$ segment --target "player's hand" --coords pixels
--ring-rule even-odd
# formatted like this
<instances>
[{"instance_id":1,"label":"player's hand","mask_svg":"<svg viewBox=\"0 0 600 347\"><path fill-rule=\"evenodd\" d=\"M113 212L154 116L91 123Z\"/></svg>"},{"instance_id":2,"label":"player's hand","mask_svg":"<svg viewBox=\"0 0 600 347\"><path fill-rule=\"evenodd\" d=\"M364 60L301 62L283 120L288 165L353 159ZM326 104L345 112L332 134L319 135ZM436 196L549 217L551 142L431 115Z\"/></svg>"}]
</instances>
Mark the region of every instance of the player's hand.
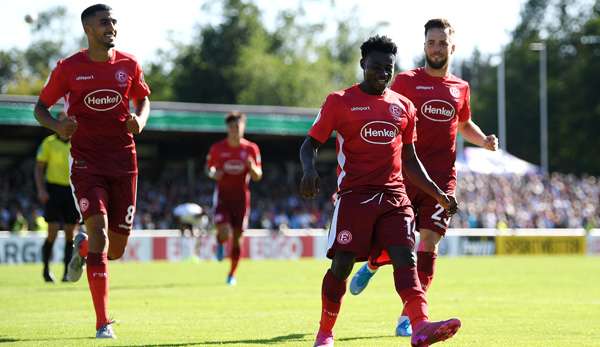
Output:
<instances>
[{"instance_id":1,"label":"player's hand","mask_svg":"<svg viewBox=\"0 0 600 347\"><path fill-rule=\"evenodd\" d=\"M454 196L450 195L443 194L439 200L438 198L438 203L447 211L449 216L454 215L458 210L458 204L456 199Z\"/></svg>"},{"instance_id":2,"label":"player's hand","mask_svg":"<svg viewBox=\"0 0 600 347\"><path fill-rule=\"evenodd\" d=\"M77 122L73 119L69 118L65 118L63 119L58 121L56 132L60 137L67 139L69 139L77 129Z\"/></svg>"},{"instance_id":3,"label":"player's hand","mask_svg":"<svg viewBox=\"0 0 600 347\"><path fill-rule=\"evenodd\" d=\"M248 157L246 160L246 165L250 170L254 170L255 164L255 163L252 157Z\"/></svg>"},{"instance_id":4,"label":"player's hand","mask_svg":"<svg viewBox=\"0 0 600 347\"><path fill-rule=\"evenodd\" d=\"M142 132L143 126L138 116L130 112L129 117L126 121L126 126L128 131L135 135L137 135Z\"/></svg>"},{"instance_id":5,"label":"player's hand","mask_svg":"<svg viewBox=\"0 0 600 347\"><path fill-rule=\"evenodd\" d=\"M319 178L318 174L315 169L311 171L304 172L301 180L299 189L300 191L300 195L304 198L311 199L317 196L320 190L319 185Z\"/></svg>"},{"instance_id":6,"label":"player's hand","mask_svg":"<svg viewBox=\"0 0 600 347\"><path fill-rule=\"evenodd\" d=\"M38 197L39 202L42 204L46 204L49 199L49 195L47 191L45 189L43 190L39 190L37 195Z\"/></svg>"},{"instance_id":7,"label":"player's hand","mask_svg":"<svg viewBox=\"0 0 600 347\"><path fill-rule=\"evenodd\" d=\"M486 137L484 141L483 147L488 150L492 151L496 151L498 148L498 141L497 137L493 134L486 136Z\"/></svg>"},{"instance_id":8,"label":"player's hand","mask_svg":"<svg viewBox=\"0 0 600 347\"><path fill-rule=\"evenodd\" d=\"M219 181L221 180L224 174L223 170L217 169L215 169L213 177L214 180Z\"/></svg>"}]
</instances>

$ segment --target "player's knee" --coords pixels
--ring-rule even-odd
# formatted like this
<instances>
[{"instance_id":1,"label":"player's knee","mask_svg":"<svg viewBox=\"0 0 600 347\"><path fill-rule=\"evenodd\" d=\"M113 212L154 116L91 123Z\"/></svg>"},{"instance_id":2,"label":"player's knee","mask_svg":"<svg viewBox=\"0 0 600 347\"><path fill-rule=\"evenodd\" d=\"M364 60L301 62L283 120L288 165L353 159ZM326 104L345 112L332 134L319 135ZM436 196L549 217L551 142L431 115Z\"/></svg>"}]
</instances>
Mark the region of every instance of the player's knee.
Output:
<instances>
[{"instance_id":1,"label":"player's knee","mask_svg":"<svg viewBox=\"0 0 600 347\"><path fill-rule=\"evenodd\" d=\"M107 258L110 260L115 260L119 259L123 256L124 252L124 248L122 249L112 249L109 247Z\"/></svg>"},{"instance_id":2,"label":"player's knee","mask_svg":"<svg viewBox=\"0 0 600 347\"><path fill-rule=\"evenodd\" d=\"M355 257L353 253L343 252L337 252L332 261L331 270L334 276L339 279L344 280L348 278L352 270L355 261Z\"/></svg>"},{"instance_id":3,"label":"player's knee","mask_svg":"<svg viewBox=\"0 0 600 347\"><path fill-rule=\"evenodd\" d=\"M388 249L389 254L395 268L396 267L416 267L416 255L411 247L403 246L393 246Z\"/></svg>"}]
</instances>

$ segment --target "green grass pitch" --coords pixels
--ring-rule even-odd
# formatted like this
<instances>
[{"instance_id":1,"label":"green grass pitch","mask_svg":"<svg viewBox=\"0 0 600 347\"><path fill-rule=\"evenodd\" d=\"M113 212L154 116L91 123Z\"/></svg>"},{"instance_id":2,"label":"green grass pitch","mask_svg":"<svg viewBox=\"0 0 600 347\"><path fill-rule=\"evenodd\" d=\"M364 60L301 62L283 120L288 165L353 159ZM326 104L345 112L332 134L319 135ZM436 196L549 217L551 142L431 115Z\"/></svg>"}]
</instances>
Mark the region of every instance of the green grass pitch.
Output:
<instances>
[{"instance_id":1,"label":"green grass pitch","mask_svg":"<svg viewBox=\"0 0 600 347\"><path fill-rule=\"evenodd\" d=\"M114 327L119 339L108 341L93 340L95 319L85 277L78 283L49 285L42 282L40 265L0 266L0 346L260 346L312 346L319 319L321 279L330 262L318 260L295 261L242 261L239 269L237 286L230 288L224 284L229 262L139 263L110 263L111 289L110 313L119 323ZM438 320L455 316L461 318L464 326L453 339L435 345L451 347L534 347L600 346L600 257L533 256L529 257L475 257L439 258L437 265L437 276L428 295L431 319ZM396 318L401 309L400 300L394 290L391 268L387 266L379 272L370 285L360 296L346 295L335 330L336 346L410 346L409 338L393 337ZM54 264L53 269L57 277L62 274L62 265Z\"/></svg>"}]
</instances>

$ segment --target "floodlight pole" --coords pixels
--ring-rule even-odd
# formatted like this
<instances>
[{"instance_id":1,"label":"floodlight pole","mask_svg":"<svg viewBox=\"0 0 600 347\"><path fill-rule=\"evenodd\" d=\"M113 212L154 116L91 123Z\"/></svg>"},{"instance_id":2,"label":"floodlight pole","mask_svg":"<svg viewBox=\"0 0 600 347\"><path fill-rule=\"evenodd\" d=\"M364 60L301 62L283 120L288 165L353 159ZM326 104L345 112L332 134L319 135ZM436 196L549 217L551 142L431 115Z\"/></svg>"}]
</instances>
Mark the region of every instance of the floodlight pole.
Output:
<instances>
[{"instance_id":1,"label":"floodlight pole","mask_svg":"<svg viewBox=\"0 0 600 347\"><path fill-rule=\"evenodd\" d=\"M540 51L539 73L540 77L539 95L540 117L540 138L541 166L544 174L548 174L548 120L547 97L547 53L546 44L543 42L537 42L531 44L530 48L535 51Z\"/></svg>"},{"instance_id":2,"label":"floodlight pole","mask_svg":"<svg viewBox=\"0 0 600 347\"><path fill-rule=\"evenodd\" d=\"M503 48L500 53L500 62L497 69L497 87L498 109L498 126L499 144L501 148L505 153L507 149L506 128L506 111L505 76L505 54Z\"/></svg>"}]
</instances>

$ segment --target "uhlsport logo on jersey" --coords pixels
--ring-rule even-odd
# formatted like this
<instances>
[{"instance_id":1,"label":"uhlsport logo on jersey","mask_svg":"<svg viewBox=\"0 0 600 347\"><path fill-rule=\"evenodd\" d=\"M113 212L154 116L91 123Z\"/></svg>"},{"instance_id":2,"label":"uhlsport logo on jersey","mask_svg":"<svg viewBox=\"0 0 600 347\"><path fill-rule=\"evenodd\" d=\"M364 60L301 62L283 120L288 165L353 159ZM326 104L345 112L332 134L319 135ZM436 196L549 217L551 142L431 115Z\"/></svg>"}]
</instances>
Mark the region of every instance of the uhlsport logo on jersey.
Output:
<instances>
[{"instance_id":1,"label":"uhlsport logo on jersey","mask_svg":"<svg viewBox=\"0 0 600 347\"><path fill-rule=\"evenodd\" d=\"M109 89L101 89L92 92L85 96L84 101L87 107L93 110L98 111L107 111L112 109L119 105L122 101L122 97L120 93L116 91Z\"/></svg>"},{"instance_id":2,"label":"uhlsport logo on jersey","mask_svg":"<svg viewBox=\"0 0 600 347\"><path fill-rule=\"evenodd\" d=\"M224 163L223 168L224 172L228 174L241 174L245 169L245 164L243 161L236 159L231 159L233 160L228 160Z\"/></svg>"},{"instance_id":3,"label":"uhlsport logo on jersey","mask_svg":"<svg viewBox=\"0 0 600 347\"><path fill-rule=\"evenodd\" d=\"M367 142L373 144L388 144L394 141L399 132L397 127L393 124L389 122L383 121L373 121L364 125L361 130L360 134L362 139Z\"/></svg>"},{"instance_id":4,"label":"uhlsport logo on jersey","mask_svg":"<svg viewBox=\"0 0 600 347\"><path fill-rule=\"evenodd\" d=\"M443 100L435 99L426 102L422 105L421 110L421 114L428 119L437 122L445 122L449 121L453 119L455 115L455 110L453 105Z\"/></svg>"}]
</instances>

